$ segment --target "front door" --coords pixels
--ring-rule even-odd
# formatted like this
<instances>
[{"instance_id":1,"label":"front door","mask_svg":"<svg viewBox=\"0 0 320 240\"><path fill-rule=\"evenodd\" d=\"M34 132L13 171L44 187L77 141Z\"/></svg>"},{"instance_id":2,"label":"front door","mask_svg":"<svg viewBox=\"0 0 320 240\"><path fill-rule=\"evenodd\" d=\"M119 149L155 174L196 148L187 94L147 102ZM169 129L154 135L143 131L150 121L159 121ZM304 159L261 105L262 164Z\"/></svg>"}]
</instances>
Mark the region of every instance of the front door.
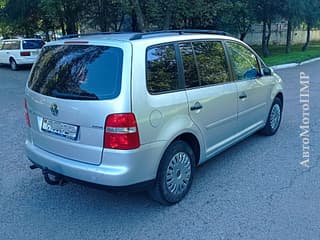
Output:
<instances>
[{"instance_id":1,"label":"front door","mask_svg":"<svg viewBox=\"0 0 320 240\"><path fill-rule=\"evenodd\" d=\"M267 77L261 76L259 63L255 55L252 51L240 43L232 42L227 42L226 44L234 72L234 78L235 78L238 91L238 125L239 131L245 131L243 130L251 131L263 125L266 117L268 97L270 94L272 84Z\"/></svg>"}]
</instances>

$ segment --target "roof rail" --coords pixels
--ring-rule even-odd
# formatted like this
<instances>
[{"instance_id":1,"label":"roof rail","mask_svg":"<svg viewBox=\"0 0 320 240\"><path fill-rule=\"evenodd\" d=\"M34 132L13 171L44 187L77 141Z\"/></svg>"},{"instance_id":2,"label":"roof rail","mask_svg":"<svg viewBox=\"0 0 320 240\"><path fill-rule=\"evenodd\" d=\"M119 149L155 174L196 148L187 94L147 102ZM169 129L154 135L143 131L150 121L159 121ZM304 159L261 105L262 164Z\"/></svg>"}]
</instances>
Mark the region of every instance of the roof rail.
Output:
<instances>
[{"instance_id":1,"label":"roof rail","mask_svg":"<svg viewBox=\"0 0 320 240\"><path fill-rule=\"evenodd\" d=\"M212 30L194 29L182 29L180 30L169 30L157 31L149 32L137 33L130 38L130 40L136 40L141 39L145 36L151 35L162 34L166 34L175 33L179 35L182 35L186 33L190 33L207 34L211 34L228 36L232 36L232 35L226 32L217 30Z\"/></svg>"},{"instance_id":2,"label":"roof rail","mask_svg":"<svg viewBox=\"0 0 320 240\"><path fill-rule=\"evenodd\" d=\"M75 34L73 34L65 35L59 38L59 40L64 39L74 38L83 36L87 36L102 35L119 34L128 33L132 33L130 32L93 32L91 33Z\"/></svg>"}]
</instances>

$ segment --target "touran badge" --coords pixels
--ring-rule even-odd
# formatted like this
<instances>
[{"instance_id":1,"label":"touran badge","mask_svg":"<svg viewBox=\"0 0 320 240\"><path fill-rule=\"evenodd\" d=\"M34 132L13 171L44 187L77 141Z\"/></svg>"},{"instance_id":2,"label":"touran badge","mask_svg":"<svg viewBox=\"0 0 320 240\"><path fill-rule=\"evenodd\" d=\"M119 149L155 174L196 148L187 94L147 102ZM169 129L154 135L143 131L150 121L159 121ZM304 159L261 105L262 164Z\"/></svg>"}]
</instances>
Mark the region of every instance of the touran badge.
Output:
<instances>
[{"instance_id":1,"label":"touran badge","mask_svg":"<svg viewBox=\"0 0 320 240\"><path fill-rule=\"evenodd\" d=\"M59 112L57 104L53 103L53 105L52 103L50 107L51 113L55 116L57 116Z\"/></svg>"}]
</instances>

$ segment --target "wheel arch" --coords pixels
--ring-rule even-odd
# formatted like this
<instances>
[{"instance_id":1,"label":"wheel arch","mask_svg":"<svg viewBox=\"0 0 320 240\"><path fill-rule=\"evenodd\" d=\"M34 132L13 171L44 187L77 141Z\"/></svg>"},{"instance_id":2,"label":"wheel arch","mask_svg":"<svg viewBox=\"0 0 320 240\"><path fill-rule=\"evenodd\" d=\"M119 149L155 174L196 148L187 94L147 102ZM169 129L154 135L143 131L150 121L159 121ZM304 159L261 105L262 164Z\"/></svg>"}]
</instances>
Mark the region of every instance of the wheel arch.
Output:
<instances>
[{"instance_id":1,"label":"wheel arch","mask_svg":"<svg viewBox=\"0 0 320 240\"><path fill-rule=\"evenodd\" d=\"M185 142L190 146L194 153L195 157L195 164L198 165L200 160L200 153L201 149L200 148L200 144L197 138L194 134L190 133L183 133L175 138L169 145L175 141L180 140Z\"/></svg>"},{"instance_id":2,"label":"wheel arch","mask_svg":"<svg viewBox=\"0 0 320 240\"><path fill-rule=\"evenodd\" d=\"M9 64L11 61L12 60L16 62L15 58L12 56L9 57Z\"/></svg>"},{"instance_id":3,"label":"wheel arch","mask_svg":"<svg viewBox=\"0 0 320 240\"><path fill-rule=\"evenodd\" d=\"M280 99L282 104L283 104L284 99L283 98L283 93L282 92L278 92L275 97L275 98L279 98Z\"/></svg>"}]
</instances>

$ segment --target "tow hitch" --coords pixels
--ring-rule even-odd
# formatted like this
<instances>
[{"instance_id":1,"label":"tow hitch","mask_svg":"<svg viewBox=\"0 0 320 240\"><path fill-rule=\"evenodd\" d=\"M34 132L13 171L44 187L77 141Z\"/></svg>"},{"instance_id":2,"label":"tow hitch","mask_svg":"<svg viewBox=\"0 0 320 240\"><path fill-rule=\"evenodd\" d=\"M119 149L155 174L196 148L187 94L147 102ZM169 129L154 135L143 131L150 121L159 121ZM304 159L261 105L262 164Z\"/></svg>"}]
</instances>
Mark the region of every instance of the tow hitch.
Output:
<instances>
[{"instance_id":1,"label":"tow hitch","mask_svg":"<svg viewBox=\"0 0 320 240\"><path fill-rule=\"evenodd\" d=\"M61 186L65 184L66 182L63 176L59 174L51 172L47 168L43 168L42 171L42 173L47 184L48 183L50 185L59 185ZM31 169L33 170L39 168L41 168L36 165L31 165L30 168Z\"/></svg>"}]
</instances>

